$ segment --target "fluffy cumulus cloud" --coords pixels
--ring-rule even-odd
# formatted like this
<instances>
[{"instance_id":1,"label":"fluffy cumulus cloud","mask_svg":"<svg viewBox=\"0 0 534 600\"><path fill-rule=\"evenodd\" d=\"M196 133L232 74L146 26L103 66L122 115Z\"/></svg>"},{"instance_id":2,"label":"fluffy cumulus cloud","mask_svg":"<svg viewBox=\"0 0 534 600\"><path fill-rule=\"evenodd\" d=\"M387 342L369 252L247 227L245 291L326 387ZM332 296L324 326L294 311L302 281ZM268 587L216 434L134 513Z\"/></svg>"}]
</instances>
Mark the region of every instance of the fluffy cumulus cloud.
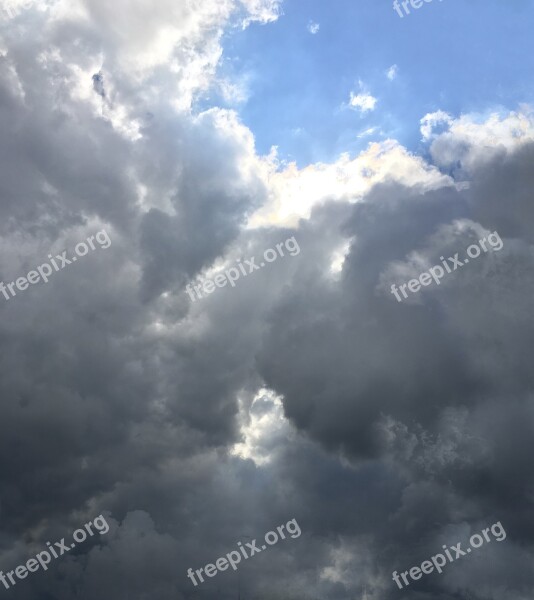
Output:
<instances>
[{"instance_id":1,"label":"fluffy cumulus cloud","mask_svg":"<svg viewBox=\"0 0 534 600\"><path fill-rule=\"evenodd\" d=\"M0 301L1 505L0 568L6 573L101 513L111 528L5 592L16 598L165 600L203 597L310 598L387 600L414 597L392 584L391 571L405 570L500 519L509 534L505 543L493 542L440 575L428 576L416 594L422 600L457 598L516 600L532 596L532 475L528 458L534 440L531 353L534 326L531 307L534 288L534 219L531 198L534 152L534 114L525 106L510 114L421 116L424 156L413 155L393 139L371 144L361 154L301 167L256 152L253 135L233 110L195 107L197 95L218 84L224 32L274 22L282 13L276 0L133 3L61 0L18 4L0 24L0 195L0 280L10 282L104 229L112 240L43 282ZM504 246L398 304L389 287L496 230ZM303 536L284 541L195 588L185 575L294 517ZM185 292L186 284L264 253L294 235L301 253L285 257L194 303ZM371 111L374 98L353 105Z\"/></svg>"}]
</instances>

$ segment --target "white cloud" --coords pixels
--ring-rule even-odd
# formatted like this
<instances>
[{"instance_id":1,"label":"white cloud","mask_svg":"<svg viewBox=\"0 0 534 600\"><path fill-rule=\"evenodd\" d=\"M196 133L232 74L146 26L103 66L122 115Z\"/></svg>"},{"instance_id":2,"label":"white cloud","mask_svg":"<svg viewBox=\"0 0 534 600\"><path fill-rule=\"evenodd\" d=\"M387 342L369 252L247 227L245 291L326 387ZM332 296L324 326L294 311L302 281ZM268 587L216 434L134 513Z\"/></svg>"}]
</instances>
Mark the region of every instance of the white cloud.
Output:
<instances>
[{"instance_id":1,"label":"white cloud","mask_svg":"<svg viewBox=\"0 0 534 600\"><path fill-rule=\"evenodd\" d=\"M19 9L19 5L27 9L29 19L41 16L43 32L53 26L58 30L74 27L93 32L92 44L88 44L89 55L95 49L105 57L104 69L132 85L140 87L147 103L163 94L173 99L172 103L177 110L190 110L194 98L213 84L222 55L222 37L227 28L237 24L245 27L254 22L268 23L277 19L280 14L281 0L207 0L197 3L162 0L156 4L140 1L133 6L126 0L117 0L112 4L104 0L56 0L52 3L38 0L11 0L11 4L17 9L13 14L22 20L27 17ZM244 94L229 82L224 89L232 98L242 100ZM127 15L127 18L116 19L117 14Z\"/></svg>"},{"instance_id":2,"label":"white cloud","mask_svg":"<svg viewBox=\"0 0 534 600\"><path fill-rule=\"evenodd\" d=\"M309 32L313 35L317 34L319 32L320 28L320 24L310 21L308 24L307 28Z\"/></svg>"},{"instance_id":3,"label":"white cloud","mask_svg":"<svg viewBox=\"0 0 534 600\"><path fill-rule=\"evenodd\" d=\"M475 166L494 157L496 153L502 152L513 153L520 147L534 141L534 112L530 106L523 106L520 111L516 111L505 114L493 113L485 117L478 115L463 115L456 119L440 111L425 116L421 121L422 125L421 130L425 140L432 140L431 153L434 162L445 169L460 162L463 168L470 170ZM444 125L443 129L439 133L435 131L436 125Z\"/></svg>"},{"instance_id":4,"label":"white cloud","mask_svg":"<svg viewBox=\"0 0 534 600\"><path fill-rule=\"evenodd\" d=\"M367 93L363 93L355 95L353 91L351 93L349 106L359 110L363 113L372 111L375 107L378 99Z\"/></svg>"},{"instance_id":5,"label":"white cloud","mask_svg":"<svg viewBox=\"0 0 534 600\"><path fill-rule=\"evenodd\" d=\"M337 276L343 271L343 267L346 259L349 253L351 242L352 240L349 239L344 241L341 245L337 247L333 253L331 258L330 271L333 276Z\"/></svg>"},{"instance_id":6,"label":"white cloud","mask_svg":"<svg viewBox=\"0 0 534 600\"><path fill-rule=\"evenodd\" d=\"M386 75L389 80L393 80L397 77L398 71L398 67L395 63L386 71Z\"/></svg>"},{"instance_id":7,"label":"white cloud","mask_svg":"<svg viewBox=\"0 0 534 600\"><path fill-rule=\"evenodd\" d=\"M371 135L377 131L377 127L372 127L363 131L357 135L357 138L362 138Z\"/></svg>"},{"instance_id":8,"label":"white cloud","mask_svg":"<svg viewBox=\"0 0 534 600\"><path fill-rule=\"evenodd\" d=\"M246 9L249 15L244 20L242 25L247 26L252 22L255 21L262 23L269 23L277 20L281 13L281 8L282 0L240 0Z\"/></svg>"},{"instance_id":9,"label":"white cloud","mask_svg":"<svg viewBox=\"0 0 534 600\"><path fill-rule=\"evenodd\" d=\"M277 447L281 445L279 441L292 437L293 431L284 414L282 399L271 390L262 387L250 402L241 397L238 398L239 412L239 427L242 441L237 443L231 448L230 453L243 459L252 459L257 466L269 464L276 453Z\"/></svg>"},{"instance_id":10,"label":"white cloud","mask_svg":"<svg viewBox=\"0 0 534 600\"><path fill-rule=\"evenodd\" d=\"M336 201L357 202L376 184L388 180L393 180L410 187L417 187L422 191L454 185L452 180L433 166L428 164L421 158L411 154L394 140L387 140L380 143L374 143L352 160L348 154L342 154L338 160L332 163L316 163L300 169L293 162L283 168L273 154L265 161L268 178L265 184L269 189L269 199L267 204L253 214L249 222L249 227L297 225L299 218L308 218L313 207L328 201Z\"/></svg>"},{"instance_id":11,"label":"white cloud","mask_svg":"<svg viewBox=\"0 0 534 600\"><path fill-rule=\"evenodd\" d=\"M238 105L246 103L250 96L249 79L246 75L237 80L223 79L219 80L217 83L219 90L224 100L231 105Z\"/></svg>"},{"instance_id":12,"label":"white cloud","mask_svg":"<svg viewBox=\"0 0 534 600\"><path fill-rule=\"evenodd\" d=\"M446 112L439 110L433 113L429 113L422 118L420 122L421 124L420 130L424 140L426 141L430 140L433 136L438 135L433 131L440 125L449 126L452 122L452 117Z\"/></svg>"},{"instance_id":13,"label":"white cloud","mask_svg":"<svg viewBox=\"0 0 534 600\"><path fill-rule=\"evenodd\" d=\"M374 110L377 102L377 99L370 94L367 90L363 82L359 80L360 93L356 94L355 92L351 91L350 95L349 108L360 111L361 115L366 113Z\"/></svg>"}]
</instances>

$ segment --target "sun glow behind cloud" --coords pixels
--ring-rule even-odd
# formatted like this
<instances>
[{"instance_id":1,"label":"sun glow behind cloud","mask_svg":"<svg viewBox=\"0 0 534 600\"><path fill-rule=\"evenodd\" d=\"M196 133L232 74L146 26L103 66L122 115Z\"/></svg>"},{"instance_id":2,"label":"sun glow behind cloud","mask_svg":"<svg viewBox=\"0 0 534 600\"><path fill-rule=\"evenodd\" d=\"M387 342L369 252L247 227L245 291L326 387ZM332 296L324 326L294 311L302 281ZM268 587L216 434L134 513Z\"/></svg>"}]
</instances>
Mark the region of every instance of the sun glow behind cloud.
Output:
<instances>
[{"instance_id":1,"label":"sun glow behind cloud","mask_svg":"<svg viewBox=\"0 0 534 600\"><path fill-rule=\"evenodd\" d=\"M250 403L243 402L243 398L239 398L240 430L243 441L234 445L230 453L245 460L250 459L259 467L270 463L276 451L280 438L288 439L292 434L291 426L284 416L282 399L271 390L263 388L258 391Z\"/></svg>"}]
</instances>

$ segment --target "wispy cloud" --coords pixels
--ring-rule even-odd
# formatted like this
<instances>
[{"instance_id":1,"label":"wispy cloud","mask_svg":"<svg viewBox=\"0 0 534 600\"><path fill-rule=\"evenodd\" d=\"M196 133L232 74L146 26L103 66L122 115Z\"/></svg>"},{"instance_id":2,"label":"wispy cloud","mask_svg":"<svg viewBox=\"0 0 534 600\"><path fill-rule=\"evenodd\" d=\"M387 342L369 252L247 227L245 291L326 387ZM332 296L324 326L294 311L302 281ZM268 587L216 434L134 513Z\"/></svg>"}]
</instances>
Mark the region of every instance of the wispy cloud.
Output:
<instances>
[{"instance_id":1,"label":"wispy cloud","mask_svg":"<svg viewBox=\"0 0 534 600\"><path fill-rule=\"evenodd\" d=\"M386 71L386 75L389 80L393 80L397 77L398 71L398 67L395 63Z\"/></svg>"},{"instance_id":2,"label":"wispy cloud","mask_svg":"<svg viewBox=\"0 0 534 600\"><path fill-rule=\"evenodd\" d=\"M371 135L377 131L377 127L372 127L365 130L357 135L357 138L362 138Z\"/></svg>"},{"instance_id":3,"label":"wispy cloud","mask_svg":"<svg viewBox=\"0 0 534 600\"><path fill-rule=\"evenodd\" d=\"M313 35L314 35L318 33L320 29L320 24L310 21L308 24L307 28L309 32Z\"/></svg>"}]
</instances>

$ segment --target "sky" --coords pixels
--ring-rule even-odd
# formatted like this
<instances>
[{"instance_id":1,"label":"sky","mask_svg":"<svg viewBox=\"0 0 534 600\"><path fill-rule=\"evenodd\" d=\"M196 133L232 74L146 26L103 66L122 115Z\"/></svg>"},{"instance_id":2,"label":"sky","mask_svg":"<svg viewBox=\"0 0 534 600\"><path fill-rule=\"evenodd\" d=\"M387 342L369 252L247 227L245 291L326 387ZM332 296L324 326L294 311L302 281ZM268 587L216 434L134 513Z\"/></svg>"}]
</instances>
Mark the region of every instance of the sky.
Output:
<instances>
[{"instance_id":1,"label":"sky","mask_svg":"<svg viewBox=\"0 0 534 600\"><path fill-rule=\"evenodd\" d=\"M412 150L418 150L420 138L418 123L422 115L439 110L459 114L463 111L487 113L516 107L532 99L533 44L527 12L530 3L521 1L506 4L499 0L463 2L435 0L401 19L389 2L336 0L335 7L323 2L286 2L283 7L283 17L267 27L252 26L243 32L229 34L222 69L242 80L247 100L238 112L254 133L259 152L268 153L272 146L278 146L281 156L303 166L313 161L334 160L342 152L359 153L373 139L395 138ZM366 112L350 110L350 94L367 93L377 99L376 109ZM311 24L320 26L314 35L310 30Z\"/></svg>"},{"instance_id":2,"label":"sky","mask_svg":"<svg viewBox=\"0 0 534 600\"><path fill-rule=\"evenodd\" d=\"M0 7L0 477L0 592L16 600L227 600L531 600L534 590L534 482L530 457L534 451L534 380L532 368L534 271L534 144L532 0L432 0L400 16L390 1L246 0L4 0ZM55 558L49 550L60 540L68 548Z\"/></svg>"}]
</instances>

